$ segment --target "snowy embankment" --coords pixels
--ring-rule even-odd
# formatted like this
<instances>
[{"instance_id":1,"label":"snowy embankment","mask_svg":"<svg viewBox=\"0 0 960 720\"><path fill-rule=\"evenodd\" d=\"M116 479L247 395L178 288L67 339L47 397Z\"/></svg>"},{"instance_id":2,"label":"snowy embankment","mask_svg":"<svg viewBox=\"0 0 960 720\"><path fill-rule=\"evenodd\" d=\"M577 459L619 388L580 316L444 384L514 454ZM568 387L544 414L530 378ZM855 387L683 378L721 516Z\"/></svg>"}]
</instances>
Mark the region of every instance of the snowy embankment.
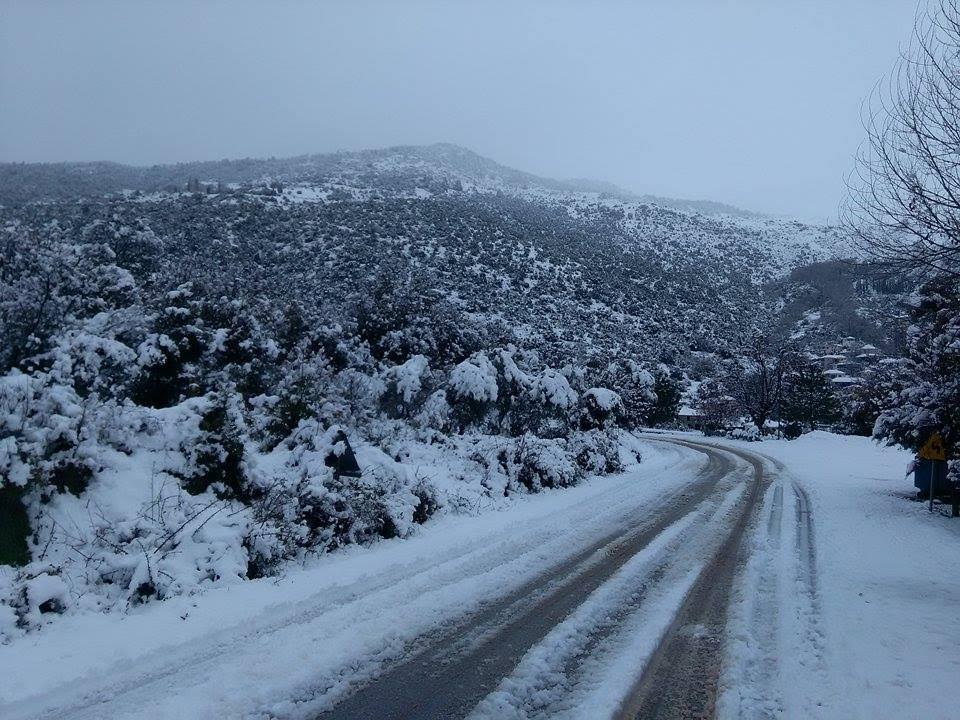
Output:
<instances>
[{"instance_id":1,"label":"snowy embankment","mask_svg":"<svg viewBox=\"0 0 960 720\"><path fill-rule=\"evenodd\" d=\"M703 457L660 444L643 444L644 461L618 476L595 478L578 487L521 498L510 509L469 517L443 517L430 522L413 538L382 542L370 547L354 547L318 559L305 569L279 579L256 580L136 608L124 615L87 614L66 617L48 632L28 635L1 648L0 717L32 717L45 711L56 717L235 717L258 711L290 713L296 708L288 699L332 693L377 673L382 664L406 653L411 641L506 593L605 534L630 526L641 510L694 477Z\"/></svg>"},{"instance_id":2,"label":"snowy embankment","mask_svg":"<svg viewBox=\"0 0 960 720\"><path fill-rule=\"evenodd\" d=\"M815 432L794 441L771 440L761 443L729 443L769 457L774 480L767 492L749 547L751 551L732 606L720 717L853 718L956 718L955 703L942 694L960 675L960 615L960 523L915 501L912 479L903 477L911 455L901 450L882 447L867 439Z\"/></svg>"}]
</instances>

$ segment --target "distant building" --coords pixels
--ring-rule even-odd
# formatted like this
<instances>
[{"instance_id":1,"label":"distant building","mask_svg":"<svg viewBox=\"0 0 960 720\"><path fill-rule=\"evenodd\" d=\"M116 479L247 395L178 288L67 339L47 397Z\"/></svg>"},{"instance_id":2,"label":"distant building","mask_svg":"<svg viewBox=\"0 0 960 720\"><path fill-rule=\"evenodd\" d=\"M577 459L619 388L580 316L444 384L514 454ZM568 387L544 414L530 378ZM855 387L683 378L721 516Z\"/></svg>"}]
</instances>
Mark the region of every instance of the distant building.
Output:
<instances>
[{"instance_id":1,"label":"distant building","mask_svg":"<svg viewBox=\"0 0 960 720\"><path fill-rule=\"evenodd\" d=\"M697 409L686 406L680 408L677 415L677 423L688 429L695 430L703 430L706 423L705 419Z\"/></svg>"}]
</instances>

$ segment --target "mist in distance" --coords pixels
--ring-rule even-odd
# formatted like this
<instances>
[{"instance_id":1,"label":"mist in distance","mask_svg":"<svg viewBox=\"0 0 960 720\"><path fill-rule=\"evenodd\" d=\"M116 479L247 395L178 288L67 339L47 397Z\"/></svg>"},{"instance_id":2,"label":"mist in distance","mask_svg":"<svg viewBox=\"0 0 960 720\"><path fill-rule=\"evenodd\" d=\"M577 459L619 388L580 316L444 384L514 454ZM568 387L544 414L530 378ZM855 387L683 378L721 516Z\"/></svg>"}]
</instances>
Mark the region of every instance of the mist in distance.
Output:
<instances>
[{"instance_id":1,"label":"mist in distance","mask_svg":"<svg viewBox=\"0 0 960 720\"><path fill-rule=\"evenodd\" d=\"M512 167L555 178L586 177L613 182L635 192L725 202L756 211L822 221L834 219L854 152L863 139L860 105L909 37L915 10L913 0L848 0L844 2L687 2L599 3L288 2L40 3L3 1L0 10L0 161L109 160L137 165L226 158L283 156L404 144L457 143Z\"/></svg>"}]
</instances>

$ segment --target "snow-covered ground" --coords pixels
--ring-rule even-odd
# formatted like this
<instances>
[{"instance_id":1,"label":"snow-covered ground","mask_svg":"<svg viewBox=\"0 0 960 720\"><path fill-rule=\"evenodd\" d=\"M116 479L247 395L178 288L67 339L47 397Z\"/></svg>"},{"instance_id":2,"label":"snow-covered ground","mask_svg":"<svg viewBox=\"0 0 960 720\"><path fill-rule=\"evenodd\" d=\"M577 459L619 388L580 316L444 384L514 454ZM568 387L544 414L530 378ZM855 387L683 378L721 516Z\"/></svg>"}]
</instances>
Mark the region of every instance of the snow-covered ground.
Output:
<instances>
[{"instance_id":1,"label":"snow-covered ground","mask_svg":"<svg viewBox=\"0 0 960 720\"><path fill-rule=\"evenodd\" d=\"M732 610L726 688L721 717L855 718L958 718L960 713L950 691L960 674L960 522L941 512L929 513L925 504L908 500L916 493L905 471L911 456L901 450L881 447L869 439L814 432L793 441L772 440L761 443L726 443L766 455L784 466L767 492L761 520L752 537L752 553Z\"/></svg>"},{"instance_id":2,"label":"snow-covered ground","mask_svg":"<svg viewBox=\"0 0 960 720\"><path fill-rule=\"evenodd\" d=\"M641 513L656 513L694 479L706 460L692 451L659 443L644 443L644 461L620 476L593 479L578 487L526 497L508 509L472 517L445 517L429 522L414 537L336 552L284 578L253 581L137 608L126 614L79 614L0 648L0 718L307 717L323 707L312 701L319 695L332 699L407 652L410 642L519 587L551 565L613 532L633 527ZM769 485L741 552L743 563L733 590L720 684L719 718L957 718L949 689L960 675L960 554L960 522L912 500L912 481L904 476L909 454L859 438L813 433L794 441L737 442L677 435L765 456ZM566 717L602 717L613 711L658 640L705 559L693 557L711 547L688 539L723 535L724 512L743 495L739 478L711 501L663 530L528 653L508 678L474 712L479 717L523 716L532 692L538 702L548 702L569 657L587 637L581 630L624 613L608 649L585 669L591 682L578 684ZM648 598L647 612L619 611L656 559L675 547L692 556L667 574L674 579Z\"/></svg>"}]
</instances>

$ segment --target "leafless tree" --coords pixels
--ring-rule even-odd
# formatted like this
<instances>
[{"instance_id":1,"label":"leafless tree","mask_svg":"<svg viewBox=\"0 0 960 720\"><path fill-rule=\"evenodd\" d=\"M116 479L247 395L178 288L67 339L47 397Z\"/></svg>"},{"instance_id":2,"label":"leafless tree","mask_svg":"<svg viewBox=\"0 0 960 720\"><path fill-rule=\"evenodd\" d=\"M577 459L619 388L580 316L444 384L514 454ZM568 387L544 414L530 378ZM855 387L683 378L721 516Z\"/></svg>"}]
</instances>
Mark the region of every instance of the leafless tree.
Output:
<instances>
[{"instance_id":1,"label":"leafless tree","mask_svg":"<svg viewBox=\"0 0 960 720\"><path fill-rule=\"evenodd\" d=\"M749 417L761 433L767 433L766 422L775 416L779 421L779 412L783 391L784 377L795 357L796 353L790 344L773 337L757 333L742 351L742 363L729 380L730 393L741 412Z\"/></svg>"},{"instance_id":2,"label":"leafless tree","mask_svg":"<svg viewBox=\"0 0 960 720\"><path fill-rule=\"evenodd\" d=\"M934 0L919 11L910 45L901 55L885 83L878 84L864 114L868 140L858 154L856 168L848 182L849 198L844 211L844 221L859 246L895 269L912 269L924 274L960 277L960 0Z\"/></svg>"}]
</instances>

